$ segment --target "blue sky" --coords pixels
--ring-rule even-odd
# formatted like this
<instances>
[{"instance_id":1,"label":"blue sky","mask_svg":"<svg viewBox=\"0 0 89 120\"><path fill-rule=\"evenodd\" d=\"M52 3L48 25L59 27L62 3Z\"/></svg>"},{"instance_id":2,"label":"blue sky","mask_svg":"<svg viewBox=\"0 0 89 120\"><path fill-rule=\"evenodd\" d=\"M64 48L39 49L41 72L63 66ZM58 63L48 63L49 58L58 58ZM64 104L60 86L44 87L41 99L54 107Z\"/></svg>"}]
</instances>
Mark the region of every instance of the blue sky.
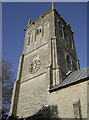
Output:
<instances>
[{"instance_id":1,"label":"blue sky","mask_svg":"<svg viewBox=\"0 0 89 120\"><path fill-rule=\"evenodd\" d=\"M26 28L29 19L30 17L32 21L34 20L43 14L50 9L51 9L51 2L13 2L12 3L8 2L6 3L2 3L2 34L3 58L4 60L8 60L13 63L12 69L15 73L15 78L16 78L19 61L20 56L22 53L24 44L25 34L24 28ZM56 9L59 13L65 20L67 22L70 24L71 28L74 32L74 38L77 55L80 62L80 68L83 68L87 66L87 3L81 2L55 2L55 7Z\"/></svg>"}]
</instances>

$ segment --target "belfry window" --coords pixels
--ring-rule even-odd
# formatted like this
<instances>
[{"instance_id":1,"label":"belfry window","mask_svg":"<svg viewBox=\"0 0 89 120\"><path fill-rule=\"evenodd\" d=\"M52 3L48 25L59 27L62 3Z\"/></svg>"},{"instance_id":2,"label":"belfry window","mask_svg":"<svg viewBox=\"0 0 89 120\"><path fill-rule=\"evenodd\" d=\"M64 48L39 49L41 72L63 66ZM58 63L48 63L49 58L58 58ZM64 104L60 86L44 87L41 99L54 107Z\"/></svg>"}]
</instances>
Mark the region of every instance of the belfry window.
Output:
<instances>
[{"instance_id":1,"label":"belfry window","mask_svg":"<svg viewBox=\"0 0 89 120\"><path fill-rule=\"evenodd\" d=\"M63 38L64 40L64 24L63 26L62 24L61 35Z\"/></svg>"},{"instance_id":2,"label":"belfry window","mask_svg":"<svg viewBox=\"0 0 89 120\"><path fill-rule=\"evenodd\" d=\"M64 39L68 40L67 39L67 36L65 30L64 32Z\"/></svg>"},{"instance_id":3,"label":"belfry window","mask_svg":"<svg viewBox=\"0 0 89 120\"><path fill-rule=\"evenodd\" d=\"M28 40L28 45L30 45L30 34Z\"/></svg>"},{"instance_id":4,"label":"belfry window","mask_svg":"<svg viewBox=\"0 0 89 120\"><path fill-rule=\"evenodd\" d=\"M63 30L61 28L61 37L63 34Z\"/></svg>"},{"instance_id":5,"label":"belfry window","mask_svg":"<svg viewBox=\"0 0 89 120\"><path fill-rule=\"evenodd\" d=\"M70 58L68 54L67 53L66 58L67 63L70 63Z\"/></svg>"},{"instance_id":6,"label":"belfry window","mask_svg":"<svg viewBox=\"0 0 89 120\"><path fill-rule=\"evenodd\" d=\"M41 33L41 29L37 29L36 33L37 35Z\"/></svg>"},{"instance_id":7,"label":"belfry window","mask_svg":"<svg viewBox=\"0 0 89 120\"><path fill-rule=\"evenodd\" d=\"M68 53L67 53L65 57L66 63L66 68L67 72L66 75L70 74L71 72L71 58Z\"/></svg>"},{"instance_id":8,"label":"belfry window","mask_svg":"<svg viewBox=\"0 0 89 120\"><path fill-rule=\"evenodd\" d=\"M40 25L36 28L35 32L35 36L36 40L34 41L37 41L41 39L42 37L42 26Z\"/></svg>"},{"instance_id":9,"label":"belfry window","mask_svg":"<svg viewBox=\"0 0 89 120\"><path fill-rule=\"evenodd\" d=\"M72 60L72 65L73 69L77 71L77 66L75 62L73 61Z\"/></svg>"},{"instance_id":10,"label":"belfry window","mask_svg":"<svg viewBox=\"0 0 89 120\"><path fill-rule=\"evenodd\" d=\"M47 21L45 21L43 25L43 26L42 30L43 28L42 32L42 36L47 37L49 34L49 22Z\"/></svg>"}]
</instances>

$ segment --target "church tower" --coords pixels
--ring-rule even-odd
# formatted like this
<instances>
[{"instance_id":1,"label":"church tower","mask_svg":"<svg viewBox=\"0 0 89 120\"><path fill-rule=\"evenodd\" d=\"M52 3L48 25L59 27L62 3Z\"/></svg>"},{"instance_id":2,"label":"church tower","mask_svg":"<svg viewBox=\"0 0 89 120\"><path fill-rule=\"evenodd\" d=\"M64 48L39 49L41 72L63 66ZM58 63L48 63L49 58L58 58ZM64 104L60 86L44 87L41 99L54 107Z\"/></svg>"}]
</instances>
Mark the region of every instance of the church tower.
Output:
<instances>
[{"instance_id":1,"label":"church tower","mask_svg":"<svg viewBox=\"0 0 89 120\"><path fill-rule=\"evenodd\" d=\"M11 106L10 115L13 114L13 116L21 118L25 118L33 115L39 111L43 106L47 106L48 104L48 96L50 89L58 85L70 74L74 71L78 70L80 69L79 65L79 61L78 61L75 48L73 36L73 32L69 24L65 22L65 21L61 15L56 11L54 3L52 1L52 9L51 9L32 22L31 23L31 19L29 19L27 28L25 28L26 32L24 46L23 52L20 58L20 62L19 63L17 79L15 82L13 92L12 102Z\"/></svg>"}]
</instances>

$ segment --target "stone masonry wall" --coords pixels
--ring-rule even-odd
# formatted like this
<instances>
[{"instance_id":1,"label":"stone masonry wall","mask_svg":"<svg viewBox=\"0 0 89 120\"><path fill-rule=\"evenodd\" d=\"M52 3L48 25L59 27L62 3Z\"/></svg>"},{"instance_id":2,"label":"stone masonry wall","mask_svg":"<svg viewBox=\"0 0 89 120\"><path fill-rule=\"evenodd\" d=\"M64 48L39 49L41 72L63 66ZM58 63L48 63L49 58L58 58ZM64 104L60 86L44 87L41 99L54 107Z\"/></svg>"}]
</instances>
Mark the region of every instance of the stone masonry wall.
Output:
<instances>
[{"instance_id":1,"label":"stone masonry wall","mask_svg":"<svg viewBox=\"0 0 89 120\"><path fill-rule=\"evenodd\" d=\"M21 84L20 89L19 98L17 112L17 116L19 116L21 118L28 117L35 114L37 112L44 106L47 105L47 85L46 74L44 74L42 75L37 77L32 79L33 80L30 80Z\"/></svg>"},{"instance_id":2,"label":"stone masonry wall","mask_svg":"<svg viewBox=\"0 0 89 120\"><path fill-rule=\"evenodd\" d=\"M48 105L53 106L57 106L58 114L59 118L74 118L73 104L78 101L80 100L81 112L82 118L87 118L87 81L81 83L74 85L73 85L69 87L61 89L58 90L48 94Z\"/></svg>"}]
</instances>

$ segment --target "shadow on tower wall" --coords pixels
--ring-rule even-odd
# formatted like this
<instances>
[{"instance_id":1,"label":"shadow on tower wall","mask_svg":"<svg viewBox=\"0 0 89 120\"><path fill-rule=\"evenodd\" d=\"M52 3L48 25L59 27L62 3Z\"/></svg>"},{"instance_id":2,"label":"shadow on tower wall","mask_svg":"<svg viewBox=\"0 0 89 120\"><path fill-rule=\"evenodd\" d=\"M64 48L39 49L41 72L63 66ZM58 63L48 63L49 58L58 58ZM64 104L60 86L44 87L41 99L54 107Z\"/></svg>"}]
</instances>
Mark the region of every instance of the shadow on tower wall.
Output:
<instances>
[{"instance_id":1,"label":"shadow on tower wall","mask_svg":"<svg viewBox=\"0 0 89 120\"><path fill-rule=\"evenodd\" d=\"M45 107L43 106L37 113L32 116L25 118L18 118L20 117L14 118L14 116L13 115L9 117L9 119L7 120L55 120L53 119L61 120L58 115L58 110L57 105L53 105L55 106L51 106Z\"/></svg>"}]
</instances>

